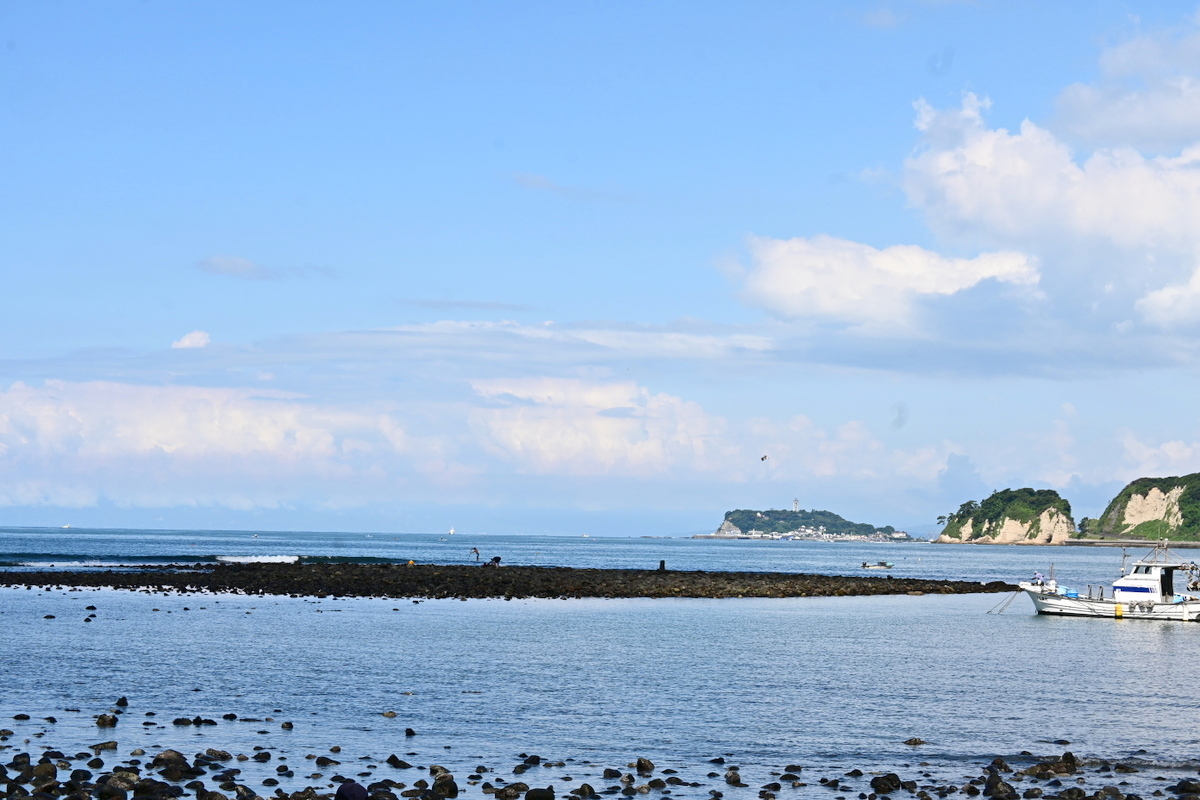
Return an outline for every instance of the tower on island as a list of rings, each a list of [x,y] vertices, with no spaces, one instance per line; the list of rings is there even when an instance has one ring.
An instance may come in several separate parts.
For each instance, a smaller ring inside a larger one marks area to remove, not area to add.
[[[799,501],[797,497],[793,500],[792,509],[793,513],[798,513],[800,509]]]

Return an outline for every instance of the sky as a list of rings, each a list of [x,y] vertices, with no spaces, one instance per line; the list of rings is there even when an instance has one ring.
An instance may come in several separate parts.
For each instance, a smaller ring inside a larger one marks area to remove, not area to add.
[[[938,516],[1002,488],[1054,488],[1071,502],[1075,517],[1096,516],[1129,479],[1200,472],[1200,7],[1182,2],[521,2],[7,2],[0,4],[0,524],[14,525],[652,535],[711,532],[731,508],[814,508],[929,535]]]

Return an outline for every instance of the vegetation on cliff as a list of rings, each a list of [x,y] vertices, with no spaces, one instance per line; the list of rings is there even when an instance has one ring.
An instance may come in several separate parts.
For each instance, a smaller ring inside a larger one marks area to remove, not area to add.
[[[741,509],[726,512],[724,520],[745,533],[754,530],[766,533],[786,533],[804,528],[817,528],[824,527],[826,533],[834,535],[853,535],[866,536],[880,532],[891,534],[895,532],[895,528],[891,526],[878,527],[865,523],[857,523],[851,522],[832,512],[821,510],[805,510],[795,511],[774,509],[763,511]]]
[[[997,535],[1004,526],[1006,520],[1014,520],[1029,527],[1027,539],[1036,539],[1041,533],[1041,517],[1046,510],[1054,510],[1068,521],[1073,529],[1070,503],[1053,490],[1037,490],[1030,488],[998,490],[981,502],[971,501],[962,504],[958,511],[937,520],[946,526],[941,533],[942,537],[953,540],[968,541]]]
[[[1098,538],[1125,538],[1195,540],[1200,539],[1200,472],[1186,475],[1157,478],[1139,478],[1130,483],[1110,502],[1099,520],[1091,521],[1087,533]]]

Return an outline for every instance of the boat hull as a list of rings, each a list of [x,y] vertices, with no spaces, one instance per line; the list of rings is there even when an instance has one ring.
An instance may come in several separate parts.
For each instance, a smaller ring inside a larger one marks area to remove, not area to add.
[[[1118,602],[1111,599],[1104,599],[1081,597],[1072,598],[1050,592],[1033,584],[1021,583],[1020,587],[1030,597],[1038,614],[1126,619],[1151,619],[1175,621],[1200,621],[1200,600],[1190,599],[1170,603],[1148,602]]]

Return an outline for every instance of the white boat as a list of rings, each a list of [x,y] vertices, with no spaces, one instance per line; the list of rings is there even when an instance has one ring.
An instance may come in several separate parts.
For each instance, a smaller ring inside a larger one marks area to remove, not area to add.
[[[878,561],[873,563],[869,562],[862,562],[861,567],[863,569],[890,569],[894,567],[894,563],[885,561]]]
[[[1175,586],[1176,572],[1185,582],[1188,589],[1200,589],[1200,564],[1185,562],[1169,550],[1165,539],[1126,572],[1123,559],[1122,576],[1114,581],[1108,594],[1104,585],[1088,586],[1084,593],[1059,584],[1052,575],[1045,579],[1039,574],[1031,581],[1022,581],[1017,585],[1030,597],[1038,614],[1116,618],[1200,621],[1200,597],[1177,593]]]

